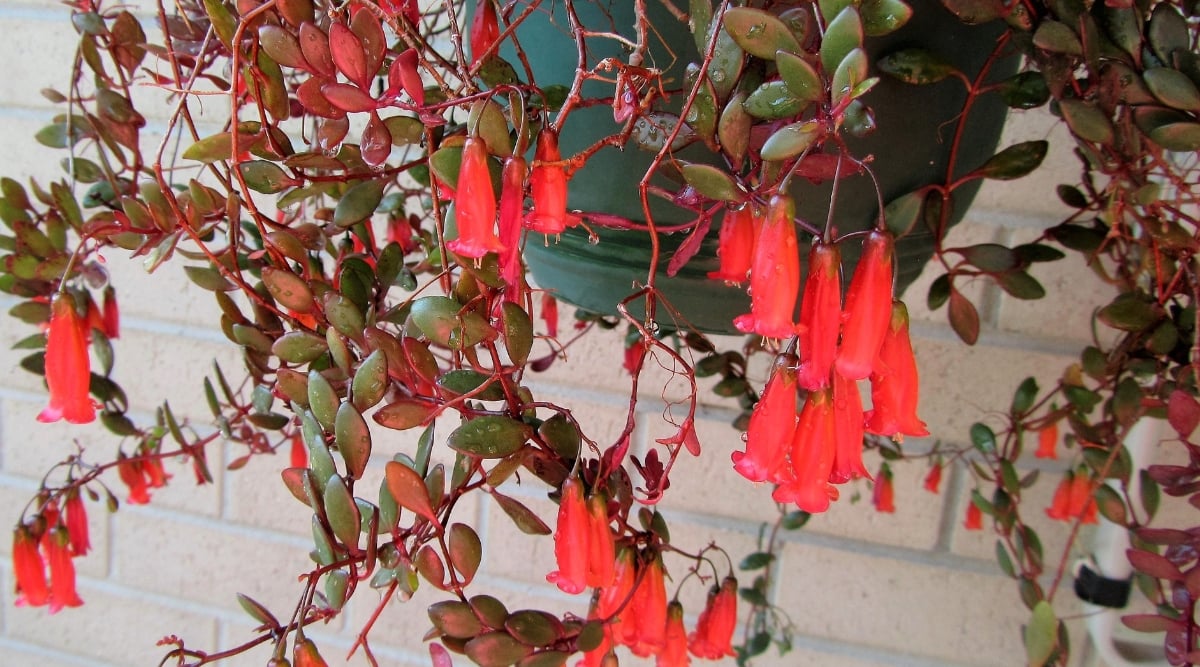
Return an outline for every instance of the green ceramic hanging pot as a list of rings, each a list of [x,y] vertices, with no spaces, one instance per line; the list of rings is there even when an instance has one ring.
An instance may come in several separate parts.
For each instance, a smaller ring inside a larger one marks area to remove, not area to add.
[[[944,181],[955,119],[965,100],[964,85],[951,77],[935,84],[912,86],[884,76],[863,101],[873,109],[878,128],[863,139],[847,139],[852,155],[873,155],[873,165],[885,203],[927,184]],[[608,314],[644,280],[652,253],[647,233],[597,228],[596,238],[577,226],[545,244],[531,237],[525,254],[536,284],[553,289],[558,297],[588,311]],[[681,234],[660,236],[660,273],[656,283],[668,302],[693,327],[710,333],[736,333],[731,320],[750,309],[745,287],[729,286],[706,276],[718,268],[716,224],[696,255],[673,276],[666,276],[666,264],[685,237]],[[946,58],[969,77],[982,68],[1004,26],[997,23],[973,27],[961,23],[936,0],[911,0],[914,16],[903,28],[884,37],[868,37],[865,42],[870,62],[901,48],[918,46]],[[654,155],[631,144],[622,149],[603,148],[570,181],[569,208],[644,220],[637,186]],[[562,4],[543,1],[543,8],[523,23],[517,34],[540,85],[574,79],[577,49]],[[654,38],[646,65],[664,69],[663,80],[683,88],[686,64],[700,60],[691,30],[656,2],[647,2]],[[976,99],[955,165],[961,176],[993,155],[1007,113],[1003,102],[994,95]],[[871,228],[878,218],[879,198],[870,177],[861,174],[842,177],[835,205],[834,225],[840,234]],[[560,132],[562,154],[571,155],[620,130],[609,106],[600,105],[574,110]],[[597,32],[628,31],[634,23],[633,2],[577,2],[573,3],[582,24]],[[916,278],[933,253],[933,236],[920,225],[897,243],[898,289],[903,290]],[[800,218],[822,227],[830,209],[830,182],[815,186],[805,178],[795,178],[791,188]],[[609,37],[592,37],[587,40],[589,62],[628,57],[621,45]],[[653,198],[652,211],[659,226],[689,222],[696,213]],[[960,220],[980,185],[978,181],[955,189],[952,222]],[[700,142],[672,154],[678,160],[724,164]],[[583,88],[583,98],[612,96],[613,85],[590,82]],[[997,80],[1015,72],[1017,63],[1014,57],[992,68]],[[842,253],[848,269],[857,259],[858,243],[843,243]],[[685,326],[660,308],[658,323],[671,328]],[[632,303],[631,312],[637,313],[641,303]],[[518,14],[525,4],[519,2],[513,14]]]

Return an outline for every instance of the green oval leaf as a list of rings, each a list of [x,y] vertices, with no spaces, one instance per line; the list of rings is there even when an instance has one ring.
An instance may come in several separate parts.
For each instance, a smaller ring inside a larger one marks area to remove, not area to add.
[[[247,187],[257,192],[265,194],[275,194],[285,189],[300,184],[289,176],[275,163],[259,160],[253,161],[240,163],[238,169]]]
[[[811,120],[789,124],[778,129],[765,141],[761,150],[761,157],[765,160],[782,161],[798,156],[807,150],[823,136],[822,127],[819,122]]]
[[[927,50],[919,47],[911,47],[892,52],[879,59],[876,63],[879,70],[898,80],[915,85],[931,84],[940,81],[957,72],[956,68]]]
[[[341,477],[335,474],[326,483],[323,497],[325,512],[327,518],[336,538],[343,544],[353,549],[357,547],[360,530],[360,516],[358,508]]]
[[[462,583],[467,585],[474,577],[482,560],[482,544],[476,532],[468,525],[461,523],[456,523],[450,526],[448,543],[450,560],[455,570],[461,575]]]
[[[271,347],[271,352],[281,360],[290,364],[302,364],[310,362],[318,358],[327,351],[326,343],[323,337],[304,331],[291,331],[276,339]]]
[[[363,221],[370,217],[375,211],[382,199],[383,191],[387,183],[387,179],[374,179],[361,182],[349,188],[338,203],[334,212],[333,221],[336,226],[346,228]]]
[[[744,196],[733,177],[725,170],[706,164],[681,162],[681,170],[684,180],[700,194],[710,199],[729,201],[740,201]]]
[[[755,118],[766,120],[772,120],[796,116],[806,105],[803,101],[793,95],[783,81],[771,81],[760,86],[749,95],[743,104],[745,111]]]
[[[512,454],[519,450],[530,436],[530,427],[507,417],[490,415],[472,418],[449,435],[447,444],[454,450],[467,455],[483,458],[501,458]]]
[[[360,479],[369,460],[372,449],[372,440],[369,428],[361,413],[349,402],[341,404],[336,413],[334,429],[335,442],[346,463],[348,475],[354,479]]]
[[[262,280],[268,291],[275,300],[286,308],[298,313],[310,313],[314,304],[313,294],[306,281],[290,271],[270,266],[266,266],[261,269]]]
[[[725,30],[744,51],[765,60],[774,60],[777,51],[796,53],[801,51],[801,46],[786,25],[773,15],[759,9],[744,7],[734,7],[727,10],[723,16]]]
[[[998,180],[1012,180],[1026,175],[1038,167],[1045,158],[1048,148],[1048,142],[1044,140],[1036,140],[1018,143],[1008,147],[993,156],[975,172],[982,177]]]
[[[825,73],[834,72],[838,66],[849,52],[856,48],[861,48],[863,44],[864,30],[859,12],[854,6],[847,6],[829,22],[822,40],[820,50],[820,57]]]

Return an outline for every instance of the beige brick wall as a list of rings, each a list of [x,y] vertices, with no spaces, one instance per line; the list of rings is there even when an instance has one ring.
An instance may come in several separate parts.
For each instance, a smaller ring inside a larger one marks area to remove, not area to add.
[[[283,462],[261,457],[238,473],[213,465],[214,485],[195,487],[186,469],[146,507],[124,507],[113,516],[92,507],[95,552],[79,563],[83,608],[54,615],[12,606],[11,565],[0,561],[0,665],[157,665],[159,637],[178,633],[196,648],[209,650],[246,640],[253,626],[233,599],[241,591],[278,610],[290,608],[300,591],[294,576],[307,568],[308,513],[274,480]],[[848,488],[835,508],[785,539],[781,577],[770,594],[797,623],[796,650],[783,659],[768,653],[760,665],[847,665],[1003,666],[1024,661],[1019,629],[1026,616],[1015,589],[993,565],[993,536],[959,530],[970,483],[963,468],[951,469],[939,496],[921,489],[924,466],[919,463],[895,465],[898,511],[890,517],[873,513],[866,485]],[[944,312],[927,313],[923,298],[933,273],[918,281],[909,298],[922,373],[923,413],[936,439],[963,442],[968,425],[1006,406],[1018,381],[1033,374],[1045,387],[1088,337],[1087,316],[1106,297],[1084,279],[1085,268],[1067,262],[1037,267],[1053,298],[1021,303],[984,284],[971,288],[984,304],[982,337],[974,349],[961,345],[945,323]],[[204,415],[200,381],[214,359],[236,370],[237,355],[213,327],[215,304],[171,265],[150,276],[115,252],[107,257],[127,317],[117,348],[118,374],[137,410],[148,411],[168,396],[179,412]],[[35,91],[63,80],[73,44],[62,9],[49,3],[0,0],[0,63],[0,135],[6,148],[5,175],[47,179],[58,175],[57,157],[37,148],[30,136],[54,111]],[[688,548],[719,540],[736,557],[752,550],[759,522],[773,513],[768,487],[754,488],[732,472],[728,456],[740,443],[728,404],[704,407],[698,428],[705,452],[700,459],[684,458],[663,511],[677,543]],[[44,471],[80,444],[107,453],[118,444],[93,429],[34,422],[44,397],[36,378],[16,369],[0,378],[0,526],[12,526]],[[543,578],[554,567],[551,541],[522,535],[491,503],[480,503],[468,516],[477,516],[488,555],[479,591],[503,595],[513,608],[527,606],[584,613],[584,600],[562,595]],[[578,346],[537,383],[544,396],[565,400],[597,439],[616,433],[624,419],[624,376],[618,363],[620,336],[600,334]],[[965,242],[1025,239],[1062,214],[1052,194],[1057,175],[1069,180],[1077,170],[1065,151],[1052,158],[1053,169],[1022,181],[987,184],[976,208],[953,236]],[[389,605],[373,636],[376,654],[385,665],[427,665],[424,606],[440,596],[423,589],[411,603]],[[344,617],[312,633],[336,665],[378,600],[367,590]],[[1016,115],[1008,133],[1011,140],[1062,135],[1043,113]],[[506,488],[551,521],[554,508],[537,484]],[[639,451],[653,437],[660,406],[648,399],[640,407],[649,427],[637,429]],[[0,317],[0,339],[11,342],[31,333],[27,327]],[[1054,479],[1048,474],[1031,494],[1032,515],[1049,497]],[[1093,665],[1082,632],[1073,637],[1078,665]],[[1063,549],[1061,532],[1044,525],[1047,554]],[[269,655],[260,649],[227,663],[261,666]],[[5,343],[0,358],[12,370],[21,355]],[[929,448],[931,440],[907,443],[915,452]],[[700,604],[692,590],[689,610]],[[0,296],[0,309],[15,301]],[[11,548],[3,537],[0,557]]]

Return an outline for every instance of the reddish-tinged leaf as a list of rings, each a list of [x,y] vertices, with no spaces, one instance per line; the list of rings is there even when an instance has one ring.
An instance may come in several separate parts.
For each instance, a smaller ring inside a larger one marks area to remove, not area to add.
[[[348,26],[338,22],[330,24],[329,33],[329,47],[333,61],[339,71],[349,79],[363,88],[369,88],[370,82],[370,73],[367,67],[367,62],[361,41]]]
[[[523,533],[537,535],[550,535],[553,531],[534,512],[518,501],[495,491],[490,494],[514,523]]]
[[[389,490],[399,505],[434,523],[438,523],[434,510],[430,502],[427,488],[424,481],[417,472],[401,463],[395,461],[391,461],[386,464],[386,478]]]
[[[1200,402],[1185,391],[1178,389],[1172,392],[1168,400],[1167,417],[1169,423],[1183,439],[1187,439],[1200,423]]]
[[[360,149],[363,160],[371,167],[377,167],[383,164],[390,154],[392,146],[392,138],[389,130],[376,113],[372,113],[362,133],[360,141]]]
[[[1181,580],[1183,576],[1178,567],[1163,556],[1147,551],[1136,549],[1130,549],[1126,551],[1130,562],[1135,569],[1158,579],[1173,581]]]
[[[397,56],[389,70],[389,95],[396,95],[401,90],[407,93],[417,107],[424,105],[424,87],[417,69],[418,60],[416,50],[408,49]]]
[[[432,667],[453,667],[453,663],[448,651],[440,644],[436,643],[432,643],[428,645],[431,659],[431,663]]]
[[[301,50],[304,57],[313,70],[325,77],[332,77],[336,75],[335,65],[330,51],[329,40],[325,32],[309,21],[301,25],[299,33],[299,41]]]
[[[980,327],[979,315],[974,305],[957,290],[952,288],[949,299],[949,319],[952,327],[960,338],[969,345],[975,344],[978,339]]]
[[[312,77],[304,81],[296,90],[296,97],[304,108],[320,117],[336,119],[345,117],[345,112],[332,104],[321,91],[322,82],[320,78]]]
[[[328,101],[335,107],[347,112],[362,112],[375,110],[379,105],[373,98],[357,86],[341,83],[327,83],[321,86],[321,92]]]
[[[711,225],[712,217],[702,217],[691,233],[683,242],[669,260],[667,274],[672,277],[677,274],[679,270],[691,260],[699,250],[702,242],[707,235]]]
[[[1154,614],[1133,614],[1120,617],[1122,621],[1127,627],[1139,632],[1162,632],[1185,629],[1186,625],[1181,621]]]
[[[351,30],[359,38],[365,58],[366,73],[369,77],[373,77],[380,69],[386,48],[386,37],[381,22],[375,15],[368,11],[358,11],[351,20]]]

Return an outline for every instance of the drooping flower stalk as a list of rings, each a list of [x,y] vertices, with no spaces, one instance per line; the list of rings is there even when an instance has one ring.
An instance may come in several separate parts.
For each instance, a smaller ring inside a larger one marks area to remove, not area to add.
[[[925,424],[917,415],[919,388],[918,372],[909,334],[908,314],[903,302],[896,300],[892,307],[890,321],[882,342],[874,369],[871,375],[873,408],[867,416],[867,431],[888,437],[909,436],[919,437],[930,435]]]
[[[689,648],[692,654],[700,658],[714,660],[737,654],[732,647],[732,639],[737,620],[737,580],[732,577],[726,577],[717,591],[710,591],[706,605],[698,620],[696,629],[689,637]]]
[[[851,480],[870,476],[863,463],[862,455],[864,443],[864,411],[857,381],[844,378],[836,370],[832,374],[832,391],[836,444],[834,463],[829,480],[837,485]]]
[[[835,365],[838,371],[848,379],[864,379],[870,375],[887,330],[891,312],[893,277],[894,243],[890,232],[871,230],[864,241],[863,250],[848,289],[843,314],[842,339]]]
[[[841,319],[841,303],[840,252],[836,245],[816,241],[810,251],[807,276],[800,308],[800,325],[798,335],[798,345],[800,364],[797,376],[801,387],[810,390],[816,390],[829,386],[832,368],[836,357]]]
[[[739,209],[726,209],[719,234],[717,254],[719,259],[719,270],[707,273],[710,279],[721,280],[730,283],[740,283],[745,280],[752,266],[756,234],[760,223],[756,218],[753,204],[748,204]]]
[[[536,162],[529,177],[534,210],[526,217],[526,223],[530,230],[550,236],[560,234],[567,228],[567,180],[565,168],[561,165],[553,164],[562,161],[556,131],[546,126],[539,134],[535,154]]]
[[[90,373],[86,324],[76,311],[73,298],[67,293],[57,293],[51,302],[51,317],[47,335],[45,358],[45,376],[49,391],[49,404],[36,418],[41,422],[53,422],[63,419],[76,424],[89,423],[95,419],[94,405],[89,395]]]
[[[789,194],[776,194],[770,200],[766,216],[755,244],[755,252],[750,274],[751,312],[735,318],[734,325],[740,331],[770,338],[788,338],[796,332],[796,326],[793,319],[799,290],[799,261],[794,219],[794,202]]]
[[[478,260],[490,252],[503,253],[504,249],[495,232],[497,206],[488,165],[488,157],[485,143],[479,137],[468,137],[464,145],[455,196],[455,218],[459,235],[445,246],[458,255]]]
[[[762,396],[752,411],[745,438],[745,451],[734,451],[731,456],[736,472],[753,482],[764,482],[774,478],[781,466],[785,465],[789,447],[792,441],[796,426],[796,376],[789,363],[794,357],[783,355],[776,359],[774,373],[768,381]]]
[[[773,493],[773,498],[779,503],[794,503],[803,511],[814,513],[827,511],[831,500],[838,498],[838,491],[829,481],[833,469],[836,449],[836,420],[831,389],[825,389],[809,394],[801,411],[795,433],[791,444],[789,477],[785,478]]]

